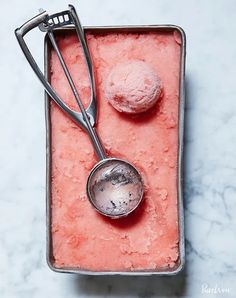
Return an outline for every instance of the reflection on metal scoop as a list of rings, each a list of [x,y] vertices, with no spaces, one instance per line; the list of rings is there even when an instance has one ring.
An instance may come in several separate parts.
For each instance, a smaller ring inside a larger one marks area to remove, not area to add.
[[[139,173],[131,164],[119,159],[112,158],[110,159],[103,160],[95,166],[88,177],[87,186],[87,193],[91,203],[97,210],[104,215],[108,215],[115,218],[127,215],[133,211],[140,204],[143,194],[143,186],[141,177]]]
[[[94,75],[90,56],[83,30],[76,12],[73,6],[69,5],[69,9],[65,11],[51,15],[49,15],[44,11],[18,28],[15,33],[22,50],[31,66],[43,85],[46,91],[50,96],[58,105],[65,112],[79,125],[88,133],[100,162],[95,165],[88,178],[87,183],[87,192],[90,203],[94,206],[97,211],[106,216],[113,218],[117,218],[125,216],[135,210],[141,201],[143,196],[143,183],[142,178],[138,171],[129,163],[123,160],[112,158],[107,158],[100,140],[95,129],[97,106],[96,99]],[[36,63],[23,38],[29,31],[38,26],[40,30],[47,33],[60,62],[81,112],[80,113],[69,108],[61,98],[57,94],[43,74]],[[77,91],[75,85],[56,42],[53,31],[55,29],[67,26],[68,25],[74,25],[83,50],[88,71],[91,87],[91,100],[87,109],[85,109]]]

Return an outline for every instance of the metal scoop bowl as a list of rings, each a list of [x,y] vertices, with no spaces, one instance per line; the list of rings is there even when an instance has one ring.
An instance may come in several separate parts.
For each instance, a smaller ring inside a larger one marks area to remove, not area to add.
[[[87,182],[87,194],[91,204],[92,204],[97,211],[106,216],[109,216],[113,218],[118,218],[126,216],[137,208],[143,197],[143,185],[141,177],[138,171],[129,163],[123,160],[114,158],[108,158],[96,164],[90,173]]]

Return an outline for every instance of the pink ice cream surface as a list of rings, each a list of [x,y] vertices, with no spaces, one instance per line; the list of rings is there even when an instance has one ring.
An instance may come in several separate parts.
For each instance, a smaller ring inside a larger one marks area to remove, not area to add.
[[[133,113],[137,113],[144,112],[150,109],[156,103],[160,96],[161,92],[161,81],[159,77],[153,68],[147,63],[143,61],[137,60],[129,60],[118,64],[111,70],[105,83],[105,97],[112,105],[116,109],[120,112]]]
[[[181,44],[172,31],[168,32],[144,32],[134,33],[114,32],[104,32],[90,31],[86,35],[93,62],[97,86],[98,120],[96,127],[103,142],[107,155],[127,160],[139,170],[144,180],[145,190],[143,202],[134,213],[122,219],[112,220],[100,215],[90,204],[86,196],[86,182],[90,171],[98,161],[88,135],[52,102],[50,107],[51,133],[51,215],[51,229],[53,265],[58,268],[70,268],[97,271],[134,271],[145,270],[154,271],[173,270],[179,266],[179,241],[177,181],[178,177],[178,121],[179,99],[179,83]],[[161,78],[164,89],[163,96],[149,112],[131,116],[125,113],[118,113],[105,99],[104,84],[111,69],[119,63],[128,60],[142,60],[149,64]],[[84,58],[75,33],[57,33],[58,44],[84,104],[87,105],[90,99],[90,87]],[[54,50],[52,50],[50,63],[51,83],[58,93],[70,107],[79,110]]]

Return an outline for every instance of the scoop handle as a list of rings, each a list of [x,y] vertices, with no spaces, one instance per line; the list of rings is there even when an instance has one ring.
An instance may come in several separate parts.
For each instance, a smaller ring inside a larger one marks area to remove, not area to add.
[[[15,30],[15,34],[19,44],[27,60],[35,73],[44,87],[46,91],[49,95],[61,108],[63,110],[77,123],[82,126],[85,130],[87,129],[82,117],[81,113],[71,110],[63,101],[57,94],[55,91],[46,79],[44,75],[37,64],[30,51],[24,39],[24,37],[28,32],[37,27],[41,24],[48,18],[48,14],[44,10],[43,12],[31,19]]]
[[[96,119],[97,106],[96,93],[95,81],[93,67],[91,56],[88,47],[86,40],[86,39],[83,28],[80,22],[80,20],[75,9],[73,5],[70,4],[68,5],[69,9],[70,15],[72,19],[75,26],[76,32],[83,50],[84,58],[87,68],[90,82],[91,96],[91,100],[90,105],[86,111]]]
[[[85,52],[88,69],[91,83],[92,97],[93,97],[89,107],[87,110],[85,110],[77,92],[71,77],[60,52],[55,41],[52,31],[48,31],[49,37],[57,54],[71,87],[81,111],[81,113],[75,111],[69,108],[64,102],[58,95],[46,79],[44,75],[38,66],[29,49],[24,39],[24,37],[28,32],[44,23],[48,19],[48,15],[45,10],[43,12],[31,19],[15,30],[15,34],[21,48],[25,56],[32,68],[35,73],[43,85],[46,91],[49,95],[58,105],[61,109],[65,112],[78,124],[88,133],[92,142],[97,155],[100,160],[106,159],[106,155],[100,140],[98,136],[94,127],[95,123],[96,111],[95,88],[91,62],[89,54],[84,37],[81,25],[80,25],[77,14],[76,16],[75,14],[78,24],[75,21],[75,26],[78,25],[79,23],[80,29],[80,36],[85,44],[86,48]],[[76,14],[74,8],[70,5],[70,9]],[[83,46],[84,49],[84,43]]]

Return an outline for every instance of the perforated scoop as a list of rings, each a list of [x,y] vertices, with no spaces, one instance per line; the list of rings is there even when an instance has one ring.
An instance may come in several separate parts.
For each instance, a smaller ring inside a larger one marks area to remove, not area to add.
[[[105,151],[97,134],[95,128],[97,103],[96,105],[95,83],[90,56],[83,30],[76,12],[73,6],[69,5],[69,10],[54,14],[49,16],[45,11],[24,24],[18,29],[16,29],[15,33],[22,50],[31,66],[43,85],[46,91],[50,96],[58,105],[62,109],[79,125],[86,131],[90,138],[97,155],[100,161],[95,166],[90,173],[87,180],[87,193],[89,200],[92,205],[99,213],[112,218],[117,218],[126,216],[136,209],[143,197],[143,183],[142,178],[137,169],[128,162],[120,159],[106,157]],[[37,26],[43,31],[47,33],[67,78],[81,113],[70,109],[57,94],[45,77],[37,65],[24,40],[24,35]],[[91,100],[87,109],[85,109],[77,91],[71,76],[56,42],[53,31],[54,29],[61,28],[68,25],[74,25],[83,50],[91,85]]]

